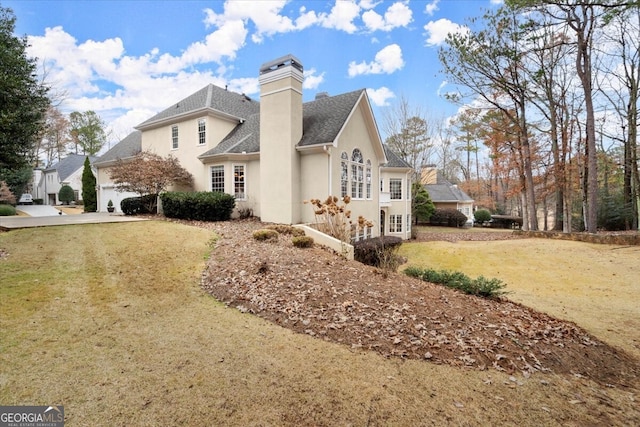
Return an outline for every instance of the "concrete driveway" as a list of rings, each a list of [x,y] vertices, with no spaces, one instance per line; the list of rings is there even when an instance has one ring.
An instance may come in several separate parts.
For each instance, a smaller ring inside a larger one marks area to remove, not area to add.
[[[10,217],[4,216],[0,216],[0,229],[9,231],[8,230],[24,228],[79,224],[102,223],[123,222],[144,221],[148,219],[132,216],[126,216],[122,214],[111,213],[85,213],[73,215],[59,214],[60,211],[51,206],[37,205],[30,205],[28,206],[18,206],[18,210],[33,216],[16,216]]]
[[[23,212],[31,217],[54,216],[59,216],[61,211],[52,206],[48,205],[16,205],[16,210]],[[67,214],[61,213],[65,216]]]

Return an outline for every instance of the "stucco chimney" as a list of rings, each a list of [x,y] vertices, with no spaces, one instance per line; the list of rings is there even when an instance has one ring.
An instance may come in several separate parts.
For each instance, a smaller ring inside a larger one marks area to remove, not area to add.
[[[420,183],[423,185],[437,184],[437,167],[431,165],[424,167],[421,171]]]
[[[300,61],[291,54],[261,65],[259,78],[260,88],[260,214],[262,221],[291,224],[299,223],[300,219],[301,205],[299,185],[300,181],[300,160],[295,146],[302,139],[303,122],[302,99],[303,67]]]

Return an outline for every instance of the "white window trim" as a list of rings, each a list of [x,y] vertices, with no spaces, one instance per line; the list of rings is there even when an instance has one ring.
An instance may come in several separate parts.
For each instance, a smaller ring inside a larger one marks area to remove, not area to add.
[[[226,181],[225,177],[226,173],[226,169],[224,165],[218,164],[216,165],[211,165],[209,169],[209,181],[210,191],[214,191],[213,187],[212,172],[214,168],[222,168],[223,176],[223,192],[226,192]]]
[[[178,150],[179,148],[179,129],[178,125],[172,125],[171,128],[171,150]],[[174,134],[173,132],[175,128],[176,133],[175,140],[174,139]]]
[[[198,146],[202,146],[206,145],[206,138],[207,122],[205,118],[201,118],[197,120],[197,134]],[[204,121],[204,142],[200,142],[200,123]]]
[[[237,201],[238,200],[243,201],[247,200],[247,168],[246,164],[242,163],[238,163],[236,164],[232,164],[231,170],[232,172],[232,176],[233,194]],[[244,183],[243,181],[244,187],[244,197],[237,197],[235,190],[236,181],[235,180],[235,168],[237,167],[241,167],[243,168],[244,178]]]

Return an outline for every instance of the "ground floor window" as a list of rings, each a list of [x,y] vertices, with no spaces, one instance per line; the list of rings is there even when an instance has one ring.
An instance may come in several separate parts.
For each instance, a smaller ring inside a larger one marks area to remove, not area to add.
[[[234,165],[234,192],[235,198],[243,200],[246,198],[245,187],[245,165]]]
[[[412,224],[411,214],[407,214],[407,224],[406,229],[407,227],[407,232],[411,232],[411,228]]]
[[[214,166],[211,166],[211,192],[218,192],[225,193],[224,178],[224,165],[218,165]]]
[[[402,215],[390,215],[389,220],[390,218],[389,225],[389,231],[393,233],[403,232],[402,231]]]

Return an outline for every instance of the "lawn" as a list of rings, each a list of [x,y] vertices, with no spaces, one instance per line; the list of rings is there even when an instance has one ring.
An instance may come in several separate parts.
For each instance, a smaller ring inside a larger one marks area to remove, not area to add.
[[[200,289],[200,277],[215,236],[203,229],[161,221],[40,228],[0,233],[0,278],[0,403],[4,405],[65,405],[66,426],[112,425],[316,425],[632,425],[638,418],[638,383],[624,387],[607,387],[577,376],[504,374],[493,370],[479,371],[379,356],[290,331],[221,304]]]
[[[627,246],[592,244],[565,240],[527,239],[484,241],[459,241],[454,243],[437,240],[402,244],[401,254],[410,260],[407,265],[461,271],[472,277],[482,276],[500,279],[507,284],[508,298],[560,318],[575,322],[599,338],[640,358],[640,307],[638,296],[640,292],[640,246]],[[456,231],[455,229],[430,227],[421,229],[432,234]],[[484,232],[488,229],[475,228],[471,230],[458,230],[459,233]]]

